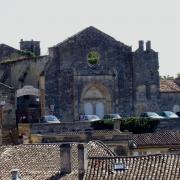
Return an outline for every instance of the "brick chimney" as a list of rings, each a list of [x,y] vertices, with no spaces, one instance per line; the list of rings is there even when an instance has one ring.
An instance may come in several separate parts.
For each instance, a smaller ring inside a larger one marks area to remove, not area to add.
[[[12,180],[21,180],[20,173],[19,174],[19,169],[13,169],[11,170]]]
[[[71,171],[71,145],[69,144],[63,144],[61,145],[60,146],[60,159],[61,163],[60,161],[61,173],[63,174],[70,173]]]

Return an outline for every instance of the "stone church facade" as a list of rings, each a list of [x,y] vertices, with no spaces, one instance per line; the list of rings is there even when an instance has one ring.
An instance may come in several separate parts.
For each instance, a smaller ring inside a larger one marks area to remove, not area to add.
[[[151,41],[147,41],[145,50],[143,41],[139,41],[139,48],[133,53],[132,48],[118,41],[93,27],[89,27],[79,33],[59,44],[49,49],[49,62],[45,69],[46,89],[47,96],[46,100],[48,104],[53,104],[55,112],[67,120],[73,119],[77,120],[80,114],[98,114],[101,118],[104,114],[113,113],[118,113],[124,116],[131,116],[144,111],[158,111],[159,109],[158,104],[160,99],[159,92],[159,76],[158,53],[151,49]],[[92,56],[92,63],[90,57],[90,56]]]
[[[0,82],[6,85],[14,88],[15,104],[15,110],[25,108],[29,108],[31,112],[31,120],[34,113],[33,109],[40,107],[37,100],[41,98],[33,94],[23,94],[17,97],[17,92],[32,88],[40,89],[40,76],[45,76],[45,95],[46,113],[54,114],[62,119],[62,121],[78,121],[81,114],[96,114],[101,117],[105,114],[112,113],[118,113],[122,116],[134,116],[138,115],[142,112],[147,111],[173,110],[174,104],[176,111],[180,111],[180,105],[177,97],[180,97],[180,84],[168,91],[169,84],[161,91],[159,76],[159,66],[158,53],[151,48],[151,41],[145,42],[139,40],[139,48],[133,52],[131,47],[124,44],[116,40],[108,35],[93,27],[88,27],[77,34],[58,44],[49,48],[49,54],[45,56],[40,56],[40,45],[38,41],[25,41],[21,40],[20,45],[20,50],[15,49],[4,44],[0,44]]]

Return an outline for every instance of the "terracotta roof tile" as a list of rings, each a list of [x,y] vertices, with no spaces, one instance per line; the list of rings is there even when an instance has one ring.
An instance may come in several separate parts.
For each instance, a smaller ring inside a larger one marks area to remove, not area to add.
[[[0,174],[3,174],[2,180],[7,180],[11,176],[10,173],[11,169],[17,168],[20,169],[21,176],[22,176],[24,180],[39,179],[45,179],[49,178],[60,171],[60,149],[59,145],[21,145],[17,146],[12,146],[4,148],[2,154],[1,152],[0,161]]]
[[[110,150],[105,144],[100,141],[90,141],[87,146],[88,157],[92,157],[97,156],[95,157],[109,156],[107,157],[111,156],[113,156],[116,154]]]
[[[60,177],[60,180],[79,180],[78,176],[78,172],[75,171],[71,173],[63,176],[64,177]]]
[[[98,179],[109,180],[114,179],[119,180],[117,179],[126,180],[145,180],[143,179],[150,180],[166,180],[164,179],[172,180],[176,180],[180,179],[180,155],[176,155],[171,154],[167,155],[154,155],[130,157],[93,157],[89,159],[88,167],[84,179],[87,180],[91,179],[92,180]],[[114,170],[114,166],[116,162],[124,164],[126,168],[123,170]]]
[[[19,169],[21,176],[24,180],[34,180],[51,179],[74,180],[78,180],[78,175],[77,171],[78,165],[78,157],[77,144],[71,144],[71,157],[72,155],[71,164],[71,168],[72,170],[70,174],[65,175],[61,175],[60,154],[60,144],[56,143],[57,144],[30,144],[26,145],[8,146],[0,146],[0,168],[1,180],[5,180],[10,179],[11,175],[10,173],[12,169]],[[90,142],[86,145],[87,149],[87,156],[90,157],[95,155],[98,156],[114,156],[114,153],[105,146],[102,142],[98,141],[99,142]]]
[[[105,135],[103,134],[110,135],[120,135],[121,133],[121,131],[117,130],[88,130],[90,131],[85,132],[87,131],[72,131],[62,132],[57,134],[57,133],[54,134],[58,135],[67,136],[82,135],[87,133],[88,132],[92,132],[92,135]],[[52,135],[55,133],[50,133],[47,135]]]
[[[159,145],[157,146],[170,145],[180,145],[180,133],[178,132],[172,132],[166,131],[168,132],[153,133],[137,134],[132,134],[130,138],[136,145],[137,147],[140,146],[155,146]]]
[[[172,80],[161,80],[160,83],[160,91],[163,92],[180,92],[180,86],[179,86]]]
[[[21,177],[25,180],[39,180],[48,179],[57,180],[61,179],[64,180],[68,179],[69,180],[78,180],[77,165],[78,161],[74,158],[77,158],[77,145],[75,144],[71,144],[72,150],[71,148],[72,158],[72,172],[69,174],[65,175],[61,175],[60,168],[60,144],[42,144],[32,145],[28,145],[8,146],[4,146],[0,147],[0,174],[2,175],[0,179],[5,180],[10,179],[11,175],[10,173],[12,169],[19,169],[20,171]]]

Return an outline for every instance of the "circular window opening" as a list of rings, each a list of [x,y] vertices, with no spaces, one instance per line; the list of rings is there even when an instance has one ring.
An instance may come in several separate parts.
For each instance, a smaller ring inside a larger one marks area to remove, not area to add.
[[[88,61],[88,62],[90,65],[94,65],[99,63],[100,56],[98,52],[96,51],[91,51],[88,55],[87,57]]]

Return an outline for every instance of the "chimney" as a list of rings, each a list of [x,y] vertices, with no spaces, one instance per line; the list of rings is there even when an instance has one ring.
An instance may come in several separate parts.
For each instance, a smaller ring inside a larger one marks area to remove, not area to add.
[[[60,159],[61,163],[60,161],[61,173],[63,174],[70,173],[71,171],[71,145],[69,144],[61,144],[60,147]]]
[[[13,169],[11,170],[12,180],[21,180],[20,173],[19,174],[19,169]]]
[[[80,174],[84,174],[84,145],[82,144],[78,144],[77,149],[78,147],[78,173]]]
[[[151,49],[151,41],[147,41],[146,44],[146,51],[152,50]]]
[[[143,51],[144,51],[144,41],[140,40],[139,43],[139,49]]]
[[[84,176],[85,171],[87,167],[87,160],[86,155],[87,151],[86,153],[86,147],[85,149],[84,144],[79,144],[77,145],[78,151],[78,174],[79,180],[82,180]]]

